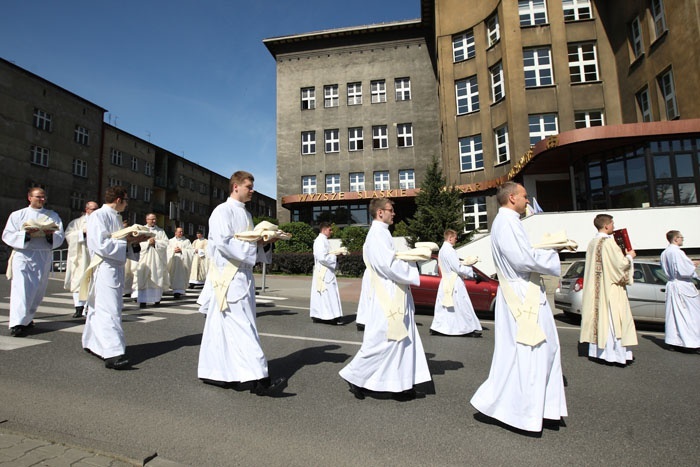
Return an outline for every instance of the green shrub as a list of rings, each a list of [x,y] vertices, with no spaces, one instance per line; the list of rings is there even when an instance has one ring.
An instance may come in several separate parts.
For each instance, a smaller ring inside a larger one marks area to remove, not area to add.
[[[339,275],[351,277],[361,277],[366,269],[364,262],[362,252],[354,252],[346,256],[342,255],[338,257],[338,261],[337,270]]]
[[[314,265],[314,258],[312,253],[281,252],[275,252],[272,256],[272,264],[270,265],[272,272],[281,272],[287,274],[312,274]]]
[[[282,240],[275,243],[275,253],[291,252],[304,253],[313,251],[313,243],[317,235],[311,226],[303,222],[290,222],[279,226],[281,230],[282,230],[293,235],[290,240]]]
[[[341,230],[338,236],[342,241],[343,245],[351,252],[362,251],[363,245],[368,232],[368,228],[357,226],[347,226]]]

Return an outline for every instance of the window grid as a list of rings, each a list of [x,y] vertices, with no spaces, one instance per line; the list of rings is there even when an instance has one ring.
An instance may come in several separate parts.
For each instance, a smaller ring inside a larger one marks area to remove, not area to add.
[[[350,191],[365,191],[365,174],[360,172],[360,173],[349,173],[350,187]]]
[[[475,136],[460,138],[459,140],[460,162],[462,172],[479,170],[484,168],[482,140],[481,135],[475,135]]]
[[[403,123],[397,125],[397,147],[413,147],[412,123]]]
[[[476,51],[474,35],[473,31],[471,29],[463,33],[455,36],[453,36],[453,60],[455,63],[475,57]]]
[[[572,83],[589,82],[598,81],[598,72],[596,48],[595,44],[591,43],[582,43],[580,44],[570,44],[568,47],[569,69]]]
[[[504,84],[504,80],[502,63],[500,62],[490,69],[491,84],[492,96],[492,101],[495,103],[499,101],[505,97]]]
[[[339,152],[339,129],[330,129],[328,130],[324,130],[324,137],[325,153],[334,153]]]
[[[86,196],[85,194],[77,191],[72,191],[70,200],[71,204],[71,209],[77,211],[81,211],[84,209]]]
[[[371,103],[382,103],[386,102],[386,85],[385,80],[375,80],[371,82]]]
[[[479,98],[477,77],[473,76],[456,82],[455,87],[457,114],[460,115],[478,111],[479,109]]]
[[[339,107],[339,95],[338,84],[328,85],[324,86],[324,107],[328,108],[333,107]]]
[[[604,125],[604,116],[603,111],[599,110],[592,111],[575,112],[575,129],[585,128]]]
[[[72,169],[73,175],[74,175],[87,178],[87,162],[83,160],[77,159],[73,159]]]
[[[131,185],[130,186],[130,198],[133,200],[138,199],[138,185],[133,184]]]
[[[374,174],[374,190],[386,190],[390,189],[389,171],[375,171]]]
[[[148,187],[144,187],[144,194],[143,198],[145,202],[150,202],[151,198],[151,189]]]
[[[363,150],[363,127],[356,127],[354,128],[348,128],[348,151],[358,151]]]
[[[316,140],[315,131],[305,131],[307,132],[302,132],[301,137],[301,151],[303,155],[308,155],[316,153]]]
[[[497,157],[496,164],[501,164],[506,162],[510,160],[508,134],[508,129],[506,124],[494,131],[496,148],[496,153]]]
[[[463,216],[465,223],[465,232],[470,232],[476,230],[488,230],[488,220],[486,204],[486,197],[480,196],[482,197],[474,197],[465,199],[463,206]]]
[[[326,193],[336,193],[340,192],[340,174],[326,174]]]
[[[89,143],[89,130],[81,126],[76,126],[74,134],[74,139],[76,143],[87,146]]]
[[[518,3],[520,23],[520,27],[527,26],[532,26],[547,23],[546,7],[545,0],[519,0]]]
[[[121,186],[122,184],[120,179],[118,179],[110,177],[108,180],[108,184],[110,187],[113,186]]]
[[[649,92],[647,86],[636,95],[636,99],[638,107],[639,112],[641,116],[643,122],[652,122],[652,117],[649,96]]]
[[[679,114],[677,104],[675,93],[675,88],[672,70],[670,70],[659,77],[659,85],[664,101],[667,119],[672,120],[678,118]]]
[[[33,117],[33,124],[36,128],[47,131],[51,131],[52,115],[40,109],[36,108],[35,107]]]
[[[137,172],[138,172],[139,169],[138,158],[134,156],[132,156],[131,159],[131,170]]]
[[[373,149],[388,149],[388,130],[386,125],[382,125],[380,126],[372,126],[373,138]]]
[[[37,165],[47,167],[49,166],[49,149],[38,146],[32,145],[31,148],[31,163]]]
[[[358,105],[362,104],[362,85],[359,81],[355,83],[348,83],[347,88],[347,105]]]
[[[565,21],[576,21],[593,18],[592,17],[590,0],[563,0],[564,17]]]
[[[151,163],[149,162],[145,162],[144,165],[144,174],[147,176],[152,176],[153,171],[153,167]]]
[[[538,115],[531,115],[528,117],[529,121],[529,129],[530,145],[533,146],[538,142],[550,136],[558,134],[558,123],[556,114],[542,114]]]
[[[416,189],[415,178],[415,173],[413,169],[409,169],[405,170],[399,170],[399,189]]]
[[[110,153],[110,159],[112,164],[115,165],[121,166],[122,164],[123,158],[122,153],[121,151],[116,149],[112,149]]]
[[[395,89],[396,101],[403,101],[411,99],[410,78],[403,77],[405,78],[399,78],[395,79]]]
[[[545,86],[553,84],[553,79],[551,55],[551,50],[547,47],[542,48],[524,49],[523,54],[525,81],[525,87],[531,87]]]
[[[487,19],[486,26],[487,26],[488,46],[490,47],[497,43],[500,39],[500,28],[497,14],[495,14]]]
[[[644,49],[642,40],[641,25],[639,17],[637,17],[630,23],[630,38],[633,55],[635,59],[639,57],[644,53]]]
[[[666,25],[664,12],[662,0],[652,0],[651,3],[653,21],[654,25],[655,37],[660,37],[666,30]]]
[[[302,176],[302,194],[315,194],[317,191],[316,176],[315,175],[311,176]]]
[[[306,88],[301,88],[301,110],[310,110],[315,109],[316,100],[315,97],[315,87],[310,87]]]

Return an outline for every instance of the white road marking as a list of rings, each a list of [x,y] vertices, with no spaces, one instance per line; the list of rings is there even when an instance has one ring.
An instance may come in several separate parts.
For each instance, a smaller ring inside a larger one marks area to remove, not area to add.
[[[31,338],[19,338],[7,336],[0,336],[0,350],[13,350],[40,344],[48,343],[49,341]]]
[[[293,339],[307,341],[313,341],[331,343],[346,344],[357,345],[361,345],[363,342],[348,341],[329,339],[315,338],[300,336],[285,335],[266,333],[259,333],[260,336],[275,337],[289,339]]]

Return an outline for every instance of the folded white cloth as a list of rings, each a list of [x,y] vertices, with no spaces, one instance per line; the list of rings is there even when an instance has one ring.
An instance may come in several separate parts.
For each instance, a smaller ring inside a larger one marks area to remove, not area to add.
[[[343,247],[329,251],[329,253],[337,256],[338,255],[348,255],[349,253],[346,247],[343,246]]]
[[[432,250],[428,247],[422,246],[424,247],[417,247],[409,250],[398,252],[395,255],[396,258],[406,261],[424,261],[430,259],[432,255]]]
[[[22,230],[35,229],[39,230],[30,234],[30,237],[41,237],[45,236],[47,231],[55,231],[59,230],[59,226],[50,218],[43,215],[38,218],[29,220],[24,222],[22,226]]]
[[[579,245],[574,240],[568,239],[565,231],[561,230],[552,234],[546,232],[543,236],[540,243],[533,245],[533,248],[544,249],[554,249],[558,250],[565,249],[571,251],[576,251]]]
[[[428,248],[432,251],[435,252],[439,251],[440,248],[438,244],[433,242],[417,242],[414,244],[414,248],[424,248],[422,247]]]
[[[460,263],[466,266],[471,266],[479,261],[479,257],[477,256],[467,256],[465,257],[460,259]]]
[[[137,237],[141,236],[146,237],[154,237],[157,235],[155,233],[150,231],[148,227],[138,224],[134,224],[134,225],[124,228],[111,234],[112,239],[125,239],[130,236]]]
[[[277,225],[273,224],[268,221],[262,221],[251,230],[234,234],[234,238],[242,241],[255,242],[259,241],[261,239],[267,241],[274,239],[289,240],[292,236],[292,234],[280,230]]]

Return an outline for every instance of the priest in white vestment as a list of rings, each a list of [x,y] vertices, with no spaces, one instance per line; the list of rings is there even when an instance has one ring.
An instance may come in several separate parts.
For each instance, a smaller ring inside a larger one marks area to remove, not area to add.
[[[29,206],[11,213],[2,235],[2,240],[13,249],[7,265],[7,278],[11,279],[9,313],[9,326],[12,337],[24,337],[33,325],[33,318],[44,297],[48,283],[53,255],[52,250],[60,247],[64,240],[64,232],[62,222],[57,213],[44,207],[46,196],[44,189],[33,187],[27,193]]]
[[[169,240],[163,229],[156,225],[157,216],[153,213],[148,213],[146,217],[146,226],[156,236],[150,238],[146,241],[142,242],[140,259],[135,272],[132,295],[139,303],[140,308],[145,308],[149,302],[158,307],[162,298],[163,290],[169,287],[169,276],[167,266],[168,261],[167,252]]]
[[[314,269],[311,287],[310,304],[310,316],[314,322],[318,322],[343,325],[342,310],[335,270],[337,266],[337,254],[330,249],[329,237],[332,233],[332,225],[328,222],[320,222],[320,232],[313,244],[314,264]]]
[[[590,242],[587,249],[582,296],[581,325],[580,342],[589,342],[589,358],[598,362],[606,362],[624,366],[633,362],[633,354],[629,346],[637,345],[638,340],[625,285],[631,284],[633,279],[633,259],[637,254],[632,250],[627,250],[625,255],[611,234],[615,229],[612,215],[600,214],[594,218],[594,225],[599,232]]]
[[[557,426],[567,414],[559,340],[553,315],[544,290],[539,279],[540,274],[560,276],[561,268],[557,250],[533,248],[520,220],[528,205],[527,192],[523,186],[514,182],[507,182],[499,187],[497,197],[500,207],[491,229],[492,255],[498,271],[500,286],[497,292],[494,317],[494,353],[488,378],[477,390],[470,402],[479,412],[517,429],[534,432],[542,431],[544,420]]]
[[[465,285],[463,279],[475,277],[472,267],[462,264],[454,248],[457,240],[457,231],[448,228],[444,233],[444,242],[439,251],[438,260],[441,273],[441,280],[438,288],[434,312],[434,316],[430,329],[431,334],[436,335],[481,337],[482,327],[476,315]]]
[[[370,213],[373,219],[363,247],[363,253],[369,273],[368,290],[364,291],[367,309],[362,311],[365,321],[365,326],[362,345],[353,360],[338,373],[350,385],[350,391],[359,399],[363,399],[368,390],[372,391],[393,393],[393,397],[399,400],[410,400],[418,396],[414,386],[431,380],[425,352],[415,322],[415,309],[410,289],[411,284],[418,285],[420,281],[418,270],[414,262],[407,262],[397,258],[389,228],[395,215],[392,202],[385,198],[375,198],[370,203]]]
[[[139,243],[143,238],[130,236],[125,239],[113,239],[111,234],[122,229],[122,220],[119,214],[126,208],[128,201],[127,189],[119,185],[107,188],[105,195],[105,204],[89,216],[87,228],[87,241],[91,259],[91,278],[87,300],[87,317],[82,336],[82,345],[84,349],[103,359],[107,368],[121,370],[128,368],[129,362],[125,355],[126,345],[121,321],[125,267],[127,257],[138,262],[140,247]]]
[[[205,283],[208,265],[207,244],[207,240],[201,231],[196,231],[196,238],[192,243],[192,247],[194,252],[193,256],[189,281],[190,286],[201,285]]]
[[[170,286],[173,291],[174,298],[178,299],[185,294],[189,283],[190,272],[194,250],[189,240],[184,235],[182,227],[176,228],[174,237],[169,240],[167,251]]]
[[[212,256],[207,281],[211,286],[203,291],[208,293],[208,298],[202,302],[208,307],[200,349],[198,367],[198,376],[203,382],[223,387],[236,386],[242,383],[252,384],[251,391],[258,395],[274,395],[283,389],[286,383],[285,377],[273,380],[269,377],[267,361],[262,349],[256,323],[255,285],[252,269],[263,253],[263,240],[254,241],[238,240],[234,234],[253,230],[252,216],[245,208],[245,202],[252,200],[254,179],[252,174],[240,170],[232,175],[230,182],[230,198],[215,208],[209,220],[209,239],[208,246]]]
[[[83,215],[69,223],[65,230],[65,238],[68,243],[68,254],[66,264],[66,271],[64,281],[64,289],[73,293],[75,312],[72,318],[78,318],[82,317],[84,313],[85,301],[80,299],[79,294],[80,285],[82,277],[90,262],[90,258],[86,242],[87,220],[88,216],[99,207],[97,203],[93,201],[88,201],[85,206]]]
[[[683,245],[684,238],[678,230],[672,230],[667,233],[668,247],[661,253],[661,265],[669,280],[666,285],[665,341],[672,349],[686,352],[697,351],[700,347],[700,295],[693,281],[698,278],[696,271],[698,261],[693,261],[680,249]]]

